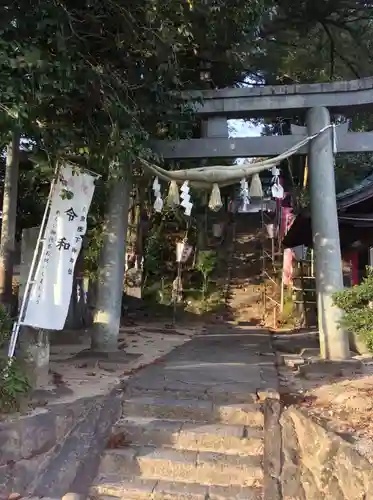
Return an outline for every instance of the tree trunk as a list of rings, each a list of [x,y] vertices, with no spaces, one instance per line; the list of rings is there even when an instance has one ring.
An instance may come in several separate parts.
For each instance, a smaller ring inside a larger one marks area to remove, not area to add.
[[[92,350],[108,352],[116,351],[120,325],[125,258],[125,252],[127,235],[129,202],[132,183],[128,177],[120,180],[116,180],[110,193],[103,234],[104,239],[100,257],[99,278],[97,289],[97,296],[92,334]]]
[[[69,330],[79,330],[84,328],[87,315],[87,310],[86,312],[87,305],[85,301],[83,276],[84,268],[84,249],[82,249],[79,255],[75,266],[74,273],[73,285],[69,308],[64,329]]]
[[[12,141],[7,148],[6,168],[5,175],[2,214],[0,253],[0,303],[4,305],[10,312],[12,308],[12,289],[13,267],[15,244],[18,190],[19,166],[20,135],[17,131],[13,132]]]

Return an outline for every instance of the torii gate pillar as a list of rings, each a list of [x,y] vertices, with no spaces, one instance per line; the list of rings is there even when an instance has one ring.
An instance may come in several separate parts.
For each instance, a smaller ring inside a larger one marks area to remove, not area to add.
[[[320,347],[320,353],[322,358],[330,360],[338,360],[350,358],[348,333],[343,330],[339,324],[342,317],[342,311],[333,305],[332,294],[343,289],[343,280],[336,198],[334,168],[333,139],[333,130],[329,128],[310,143],[309,152],[310,197],[313,240],[315,257],[316,285]],[[309,110],[307,114],[307,128],[310,135],[316,133],[330,123],[330,115],[328,109],[324,107],[317,107]]]

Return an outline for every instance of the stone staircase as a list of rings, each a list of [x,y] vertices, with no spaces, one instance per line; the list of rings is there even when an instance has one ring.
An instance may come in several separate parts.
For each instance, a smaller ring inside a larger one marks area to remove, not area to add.
[[[259,403],[218,403],[211,400],[165,399],[158,397],[135,396],[123,402],[123,416],[114,427],[113,435],[118,437],[118,447],[104,451],[97,479],[91,489],[91,497],[117,497],[128,499],[184,500],[188,499],[203,500],[234,499],[257,500],[262,499],[263,414]]]
[[[238,322],[247,322],[255,324],[259,324],[263,318],[262,289],[262,265],[260,232],[261,234],[261,220],[259,214],[236,214],[234,245],[232,250],[231,269],[229,283],[229,306],[233,319]]]
[[[105,498],[175,500],[222,500],[235,499],[256,500],[263,499],[264,420],[263,403],[268,387],[276,387],[277,375],[269,349],[268,334],[262,330],[225,328],[226,333],[222,336],[217,325],[212,328],[215,332],[198,337],[168,355],[156,365],[148,367],[128,381],[122,405],[122,415],[114,426],[106,448],[102,455],[98,472],[90,491],[91,498]]]

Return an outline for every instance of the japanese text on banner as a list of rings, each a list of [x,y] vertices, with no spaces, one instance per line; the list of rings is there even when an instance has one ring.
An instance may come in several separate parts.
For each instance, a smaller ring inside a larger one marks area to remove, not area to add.
[[[36,328],[56,330],[63,330],[69,307],[72,290],[74,269],[82,244],[82,239],[86,232],[88,212],[94,191],[94,177],[85,172],[77,171],[66,165],[61,171],[52,196],[48,221],[46,227],[41,255],[32,286],[26,309],[25,317],[22,323]]]

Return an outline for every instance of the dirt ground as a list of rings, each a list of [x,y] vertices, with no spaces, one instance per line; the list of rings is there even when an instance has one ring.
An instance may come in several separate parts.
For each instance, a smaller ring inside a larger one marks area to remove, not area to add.
[[[297,360],[302,350],[306,348],[310,351],[318,347],[318,343],[316,333],[300,333],[302,334],[279,335],[275,336],[274,345],[277,350],[278,356],[285,360],[285,364],[278,363],[282,398],[285,405],[295,404],[304,408],[321,424],[353,444],[355,448],[373,464],[373,357],[353,355],[355,359],[361,361],[362,365],[359,370],[348,370],[348,373],[328,374],[315,372],[311,374],[305,375],[299,373]]]

